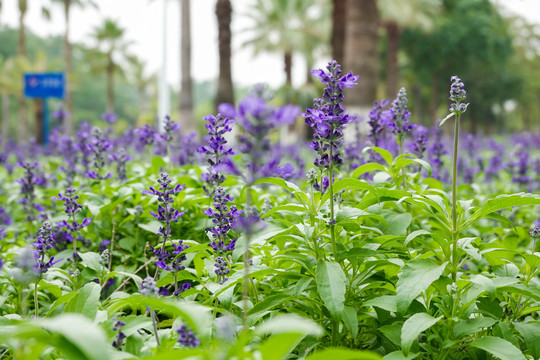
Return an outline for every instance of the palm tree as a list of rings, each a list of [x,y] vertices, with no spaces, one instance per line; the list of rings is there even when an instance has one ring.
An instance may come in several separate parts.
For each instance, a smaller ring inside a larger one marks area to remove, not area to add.
[[[185,131],[190,132],[196,130],[196,127],[193,115],[193,88],[191,72],[191,33],[190,0],[180,0],[181,2],[180,10],[181,14],[181,88],[179,96],[179,119]]]
[[[340,63],[343,63],[344,55],[345,38],[346,20],[346,10],[347,0],[333,0],[332,21],[331,47],[332,49],[332,58]]]
[[[294,52],[299,51],[307,58],[309,68],[312,62],[312,54],[316,47],[326,42],[328,31],[327,11],[323,10],[323,2],[319,1],[289,0],[259,0],[249,8],[246,16],[250,18],[253,25],[243,31],[251,33],[252,38],[245,42],[242,46],[253,46],[255,56],[261,52],[277,52],[283,55],[286,84],[290,85],[292,81],[292,57]]]
[[[18,33],[17,54],[19,58],[26,58],[26,44],[24,23],[28,8],[28,0],[18,0],[19,14],[19,24]],[[19,116],[18,133],[18,141],[22,142],[26,139],[28,123],[27,122],[27,112],[25,99],[21,91],[17,96],[18,100],[18,112]],[[50,14],[47,7],[41,6],[42,14],[46,19],[50,19]]]
[[[114,80],[115,74],[123,75],[123,71],[120,65],[121,60],[125,55],[129,43],[125,42],[123,38],[125,30],[117,25],[112,19],[106,19],[101,27],[96,27],[91,35],[97,43],[95,48],[88,53],[92,61],[90,63],[95,72],[105,72],[107,83],[107,107],[106,111],[111,113],[115,111],[114,94]]]
[[[347,105],[354,107],[356,111],[364,112],[371,107],[373,101],[376,97],[377,93],[378,69],[379,57],[378,47],[379,43],[378,29],[379,27],[379,13],[376,0],[348,0],[347,9],[346,30],[344,60],[343,69],[347,72],[351,71],[356,75],[360,75],[360,79],[357,86],[348,90],[348,94],[346,98]]]
[[[215,11],[217,17],[218,29],[219,68],[217,92],[214,102],[216,107],[222,103],[234,103],[234,89],[232,81],[231,64],[231,39],[232,35],[230,26],[232,18],[232,6],[230,0],[217,0]]]
[[[4,147],[9,137],[9,107],[10,99],[9,94],[6,87],[2,84],[2,80],[0,77],[0,91],[2,103],[1,120],[0,133],[1,131],[1,143]],[[5,64],[4,60],[0,58],[0,69],[1,69],[0,73],[4,74],[9,69],[4,69]],[[0,6],[1,8],[1,1]]]
[[[417,27],[428,31],[433,25],[433,21],[436,17],[441,7],[439,0],[402,0],[397,2],[389,0],[379,0],[379,8],[381,13],[382,25],[386,29],[387,42],[388,46],[387,51],[386,88],[387,97],[392,98],[396,96],[399,86],[398,54],[400,46],[400,39],[403,28]]]
[[[64,51],[65,71],[66,79],[65,100],[67,111],[71,114],[65,120],[66,129],[69,133],[73,133],[73,93],[71,81],[72,79],[72,54],[71,45],[69,37],[70,23],[70,13],[73,5],[82,8],[86,6],[91,6],[97,9],[97,3],[93,0],[52,0],[55,2],[63,6],[64,10],[65,25],[64,40]]]

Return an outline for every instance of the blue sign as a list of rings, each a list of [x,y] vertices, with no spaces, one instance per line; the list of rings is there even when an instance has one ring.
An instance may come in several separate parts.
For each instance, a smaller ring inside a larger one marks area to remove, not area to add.
[[[64,98],[65,79],[63,73],[33,73],[24,75],[24,96],[31,98],[46,98],[50,97],[57,98]]]

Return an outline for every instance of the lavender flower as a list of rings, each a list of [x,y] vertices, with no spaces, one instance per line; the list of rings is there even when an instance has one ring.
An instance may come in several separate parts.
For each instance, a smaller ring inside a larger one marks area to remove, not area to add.
[[[63,124],[65,119],[69,117],[70,117],[70,113],[66,111],[61,107],[60,108],[52,113],[51,116],[59,121],[60,124]]]
[[[107,123],[112,124],[117,120],[118,116],[118,115],[113,112],[106,112],[108,113],[103,113],[101,116],[101,118],[107,122]]]
[[[115,318],[111,319],[115,322],[113,328],[113,330],[118,332],[116,336],[115,335],[115,340],[113,341],[112,346],[119,350],[121,350],[121,348],[124,343],[126,336],[122,331],[123,326],[125,326],[125,322],[119,320]]]
[[[42,226],[38,231],[37,239],[36,242],[32,243],[35,249],[35,253],[38,259],[38,272],[42,274],[48,271],[51,266],[61,261],[61,259],[54,261],[54,256],[50,256],[49,260],[46,263],[45,260],[46,256],[49,256],[49,252],[53,247],[54,240],[53,233],[50,223],[44,222]]]
[[[11,272],[11,276],[16,280],[22,283],[27,283],[34,280],[40,275],[39,266],[37,255],[34,250],[30,246],[26,246],[19,251],[14,263],[14,267]]]
[[[257,86],[257,89],[241,101],[236,110],[231,104],[221,104],[218,108],[222,114],[235,119],[244,132],[238,136],[238,147],[240,152],[246,155],[244,159],[247,172],[242,174],[230,161],[225,167],[229,170],[239,175],[243,175],[247,184],[252,184],[259,176],[282,176],[282,174],[291,172],[291,165],[279,166],[280,159],[271,158],[276,154],[272,154],[270,140],[267,138],[271,131],[277,127],[294,123],[299,111],[298,106],[288,105],[277,108],[267,104],[267,99],[262,97],[263,96],[261,88]],[[274,172],[269,175],[269,171]]]
[[[105,160],[106,152],[111,148],[111,144],[106,138],[102,131],[98,128],[94,128],[92,132],[92,137],[90,142],[87,146],[93,155],[93,166],[95,170],[88,171],[86,175],[90,178],[98,180],[102,180],[110,178],[113,175],[110,173],[102,174],[105,166]]]
[[[165,227],[161,227],[158,234],[166,240],[170,238],[171,234],[171,228],[170,224],[177,221],[184,213],[174,209],[171,204],[175,201],[172,196],[178,193],[184,189],[185,185],[175,185],[174,187],[170,185],[172,181],[169,177],[168,173],[162,172],[158,180],[159,186],[159,190],[157,190],[152,187],[148,188],[151,190],[144,190],[143,193],[158,196],[158,214],[150,210],[150,214],[156,218],[156,219],[165,223]]]
[[[381,143],[381,137],[385,128],[383,122],[382,117],[383,109],[387,107],[391,101],[383,99],[380,103],[374,100],[374,104],[370,111],[368,123],[370,127],[370,131],[368,137],[372,145],[376,147],[380,147]]]
[[[148,124],[143,125],[145,126],[135,129],[135,134],[137,138],[138,143],[137,146],[138,150],[141,151],[147,146],[154,144],[156,139],[157,133],[155,129],[152,125]]]
[[[57,198],[53,196],[52,200],[62,201],[64,202],[65,212],[68,216],[69,222],[65,220],[57,223],[58,226],[63,228],[66,230],[65,235],[66,236],[65,241],[68,242],[73,243],[73,256],[76,260],[78,256],[76,250],[77,249],[76,242],[81,240],[84,244],[84,239],[80,233],[80,231],[91,223],[92,218],[85,218],[80,222],[77,221],[76,216],[82,209],[82,207],[77,200],[79,196],[75,194],[75,189],[68,187],[65,192],[65,195],[59,193]],[[76,238],[72,235],[76,234]]]
[[[414,138],[414,142],[410,144],[410,151],[414,154],[419,158],[422,159],[425,151],[426,151],[426,146],[429,139],[427,135],[428,135],[428,129],[422,126],[418,126],[413,132]]]
[[[215,265],[219,283],[228,281],[225,275],[229,273],[228,265],[223,255],[234,250],[237,238],[231,231],[234,225],[240,216],[241,212],[233,205],[229,208],[227,204],[233,200],[231,196],[227,194],[221,186],[218,186],[214,193],[214,209],[211,208],[203,210],[204,214],[212,218],[212,222],[216,225],[205,230],[212,235],[213,241],[208,245],[212,247],[214,254],[219,255],[216,261]]]
[[[457,116],[458,115],[464,113],[467,109],[468,104],[462,103],[467,97],[467,93],[465,89],[463,83],[459,77],[454,75],[451,78],[452,83],[451,86],[449,99],[453,102],[450,107],[449,111]]]
[[[91,162],[90,158],[91,158],[92,154],[91,145],[90,145],[92,137],[92,126],[86,122],[82,122],[79,126],[76,135],[77,141],[79,145],[81,153],[81,162],[84,167],[84,174],[88,173],[90,170],[89,166]]]
[[[384,122],[392,131],[397,137],[397,142],[400,147],[400,154],[405,134],[413,129],[415,125],[409,123],[409,119],[411,114],[407,107],[408,100],[405,88],[401,88],[398,93],[397,98],[392,103],[389,109],[382,112],[381,116]]]
[[[341,77],[342,71],[340,65],[335,61],[331,61],[327,66],[328,73],[321,69],[311,71],[312,74],[327,86],[324,90],[323,99],[314,99],[314,108],[305,110],[307,111],[301,115],[305,117],[305,121],[315,132],[313,141],[308,145],[320,155],[313,163],[321,169],[342,165],[342,161],[340,153],[340,149],[343,141],[343,129],[344,125],[352,121],[352,117],[345,113],[345,109],[342,104],[344,100],[343,90],[348,87],[354,87],[359,77],[349,73]]]
[[[200,343],[195,334],[191,331],[188,328],[184,323],[181,327],[176,330],[179,336],[177,342],[186,347],[197,347]]]
[[[7,213],[3,207],[0,207],[0,225],[9,225],[13,223],[12,219],[11,218],[8,213]]]
[[[443,181],[448,181],[448,174],[447,170],[444,166],[443,156],[449,153],[442,140],[442,135],[441,131],[439,127],[435,127],[432,129],[433,133],[433,141],[428,151],[428,159],[432,167],[432,178]]]
[[[179,124],[170,119],[172,118],[168,115],[166,117],[165,115],[164,127],[164,131],[162,135],[161,133],[161,137],[168,145],[173,139],[173,135],[179,128]]]
[[[212,115],[207,115],[202,119],[208,122],[205,126],[208,131],[208,145],[202,146],[197,149],[198,153],[203,153],[207,155],[207,160],[210,166],[208,170],[208,174],[203,174],[202,177],[207,184],[204,188],[208,195],[211,196],[216,186],[219,186],[225,180],[225,176],[220,173],[220,169],[226,157],[234,154],[233,150],[226,146],[227,142],[224,135],[232,130],[232,125],[236,122],[219,114],[215,117]]]
[[[29,164],[31,163],[18,163],[25,171],[23,178],[16,180],[21,186],[21,195],[24,197],[18,201],[24,205],[27,221],[33,221],[36,217],[35,212],[40,212],[44,210],[44,207],[36,203],[35,187],[45,184],[45,178],[40,175],[37,169],[38,165],[37,163]]]
[[[530,229],[530,231],[529,233],[532,238],[540,238],[540,226],[535,224],[533,224]]]
[[[129,156],[124,148],[119,148],[116,152],[109,154],[109,159],[115,162],[116,166],[116,170],[118,179],[123,182],[123,181],[127,180],[126,169],[126,163],[131,160],[131,157]]]
[[[156,285],[156,281],[151,277],[147,277],[142,281],[141,285],[141,289],[139,291],[142,295],[151,296],[158,296],[159,290]]]

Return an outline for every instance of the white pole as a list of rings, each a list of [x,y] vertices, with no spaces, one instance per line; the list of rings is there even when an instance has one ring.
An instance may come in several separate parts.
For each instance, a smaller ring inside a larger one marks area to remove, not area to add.
[[[163,15],[162,22],[163,26],[162,31],[162,60],[159,83],[158,98],[158,117],[157,121],[159,132],[163,131],[164,124],[164,120],[166,115],[170,115],[170,106],[169,91],[167,83],[167,73],[166,71],[167,63],[167,6],[168,0],[163,0]]]

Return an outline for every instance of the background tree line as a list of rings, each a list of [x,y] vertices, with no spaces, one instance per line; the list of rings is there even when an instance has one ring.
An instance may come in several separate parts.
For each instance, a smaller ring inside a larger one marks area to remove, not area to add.
[[[317,91],[308,72],[304,85],[297,87],[292,86],[292,74],[297,66],[293,59],[303,59],[302,68],[310,70],[318,60],[332,58],[342,63],[343,69],[361,75],[359,86],[349,91],[347,105],[356,112],[365,113],[375,99],[395,97],[398,88],[404,85],[408,89],[414,116],[419,123],[430,125],[445,112],[447,80],[453,74],[460,74],[470,91],[470,130],[488,132],[538,129],[540,106],[540,31],[538,25],[529,24],[523,18],[506,16],[489,0],[316,0],[251,0],[249,8],[235,9],[233,0],[215,0],[215,13],[218,32],[219,74],[215,82],[198,83],[191,80],[191,37],[190,0],[177,0],[177,5],[181,15],[179,48],[181,53],[179,91],[171,93],[171,102],[185,129],[191,130],[201,126],[197,121],[204,112],[215,112],[215,106],[222,102],[233,102],[245,90],[233,86],[231,40],[236,34],[231,31],[231,23],[237,15],[250,19],[251,25],[242,31],[247,39],[242,46],[253,50],[255,56],[268,53],[279,54],[283,60],[283,68],[265,71],[283,71],[285,82],[277,91],[277,101],[307,104]],[[18,0],[19,24],[17,30],[0,25],[0,90],[2,102],[2,137],[16,133],[19,139],[26,138],[32,111],[39,108],[39,103],[22,98],[22,73],[30,71],[64,70],[68,75],[68,88],[65,107],[73,116],[67,119],[65,125],[71,132],[75,124],[85,119],[96,120],[104,111],[115,112],[125,121],[124,125],[153,121],[156,113],[156,75],[148,73],[143,61],[129,53],[130,43],[123,29],[114,20],[108,19],[90,32],[94,41],[93,45],[72,44],[69,37],[70,11],[75,6],[97,6],[97,1],[59,0],[44,2]],[[29,6],[42,6],[43,15],[48,18],[52,6],[62,6],[67,25],[64,36],[44,38],[25,29],[25,17]]]

